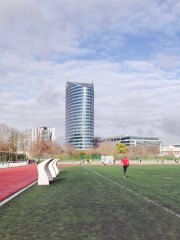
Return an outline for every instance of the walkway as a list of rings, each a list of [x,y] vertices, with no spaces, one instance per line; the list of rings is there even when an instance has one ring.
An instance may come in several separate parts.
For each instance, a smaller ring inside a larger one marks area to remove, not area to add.
[[[22,189],[26,187],[37,180],[38,180],[38,174],[37,165],[29,165],[28,167],[26,166],[12,168],[0,169],[0,202],[4,200],[8,197],[12,195]],[[67,164],[59,165],[58,163],[58,167],[63,166],[72,166],[72,164]]]

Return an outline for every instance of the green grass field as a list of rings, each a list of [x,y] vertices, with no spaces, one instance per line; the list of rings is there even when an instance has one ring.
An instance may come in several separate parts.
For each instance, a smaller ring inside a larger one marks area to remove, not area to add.
[[[39,186],[36,184],[26,191],[0,208],[0,240],[8,239],[12,240],[16,239],[20,240],[27,239],[27,240],[42,239],[54,240],[59,239],[86,239],[90,240],[99,239],[104,240],[123,239],[163,240],[176,239],[180,239],[180,166],[155,166],[129,166],[127,173],[127,179],[123,180],[123,173],[122,166],[117,165],[105,166],[86,166],[61,167],[61,172],[49,186]]]

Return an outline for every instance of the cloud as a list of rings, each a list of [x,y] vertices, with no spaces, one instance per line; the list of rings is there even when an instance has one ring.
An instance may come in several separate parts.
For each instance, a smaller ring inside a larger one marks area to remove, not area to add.
[[[47,89],[40,93],[41,94],[37,96],[37,102],[41,102],[39,103],[44,104],[48,106],[49,105],[50,107],[50,105],[54,106],[58,106],[60,103],[61,97],[62,99],[61,92],[57,90],[52,89],[54,88],[50,88],[48,89]]]
[[[17,127],[50,126],[56,126],[57,136],[62,138],[64,134],[65,104],[65,84],[66,80],[84,82],[90,82],[93,78],[95,89],[95,134],[101,136],[121,135],[126,133],[135,134],[141,134],[138,129],[147,134],[154,131],[156,136],[164,132],[164,128],[158,127],[164,117],[174,113],[179,105],[178,96],[179,89],[177,85],[179,80],[169,78],[169,73],[164,72],[155,67],[155,72],[149,76],[144,70],[134,71],[134,65],[127,63],[113,63],[105,61],[91,61],[76,60],[63,63],[41,62],[28,61],[22,65],[22,71],[10,74],[11,81],[3,86],[3,94],[0,102],[2,110],[7,112],[2,117],[3,122],[7,121],[9,124]],[[91,71],[91,75],[86,74]]]
[[[157,63],[163,68],[168,70],[175,69],[179,66],[180,66],[180,60],[179,56],[173,55],[168,55],[163,53],[159,53],[157,56]]]
[[[153,0],[147,4],[143,1],[131,0],[127,2],[117,0],[110,2],[106,0],[96,0],[88,1],[78,0],[70,1],[64,0],[60,1],[54,0],[50,1],[22,1],[18,0],[12,1],[8,0],[1,3],[0,18],[1,22],[0,27],[1,32],[0,45],[2,49],[9,49],[25,57],[39,57],[42,59],[48,59],[53,56],[58,56],[58,54],[73,54],[77,55],[86,54],[90,50],[83,46],[88,42],[92,43],[95,37],[95,42],[92,46],[96,46],[104,45],[105,50],[111,50],[123,45],[124,34],[148,34],[149,32],[161,32],[167,35],[176,34],[179,30],[180,25],[178,20],[180,15],[178,10],[180,7],[177,2],[173,2]]]
[[[179,93],[180,88],[179,71],[179,58],[178,37],[180,26],[180,4],[174,0],[163,1],[155,0],[148,2],[136,0],[125,1],[121,0],[110,1],[106,0],[93,0],[89,1],[79,0],[69,1],[71,0],[34,1],[7,0],[1,2],[0,15],[0,90],[1,96],[0,101],[1,121],[20,129],[41,126],[56,127],[56,135],[61,141],[64,137],[65,107],[65,84],[66,80],[77,82],[94,82],[95,92],[95,134],[104,137],[126,134],[151,134],[162,136],[168,144],[169,139],[177,139],[178,127],[177,123],[172,116],[180,117],[176,110],[180,108]],[[171,129],[168,124],[174,125]]]
[[[144,61],[124,61],[123,64],[122,68],[125,69],[127,70],[125,71],[129,71],[142,72],[140,73],[144,72],[147,73],[155,72],[157,70],[154,64],[150,62]]]
[[[180,127],[179,122],[177,118],[174,118],[170,116],[168,117],[164,117],[162,120],[162,126],[161,126],[163,131],[168,134],[174,135],[179,137],[180,135]]]
[[[140,136],[144,135],[144,131],[142,129],[138,128],[137,128],[136,132],[137,130],[137,135],[141,135]]]

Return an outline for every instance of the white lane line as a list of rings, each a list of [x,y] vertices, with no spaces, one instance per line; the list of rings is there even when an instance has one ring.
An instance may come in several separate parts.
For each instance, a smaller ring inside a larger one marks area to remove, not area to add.
[[[94,173],[104,178],[117,185],[136,195],[153,204],[159,207],[172,214],[173,215],[174,215],[179,218],[180,218],[180,215],[165,207],[147,198],[140,194],[139,194],[132,190],[126,187],[125,187],[118,183],[113,181],[113,180],[110,179],[92,170],[85,167],[83,167]]]
[[[26,187],[20,190],[14,194],[4,200],[0,202],[0,206],[4,205],[5,204],[20,194],[32,186],[39,181],[37,181],[36,179],[36,181],[32,183]]]
[[[173,178],[167,177],[163,177],[167,179],[171,179]]]

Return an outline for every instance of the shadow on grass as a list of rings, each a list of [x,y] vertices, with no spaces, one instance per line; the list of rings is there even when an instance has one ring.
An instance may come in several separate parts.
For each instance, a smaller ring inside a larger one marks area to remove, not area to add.
[[[63,182],[66,181],[67,178],[54,178],[53,181],[50,181],[50,184],[55,184],[59,182]]]
[[[62,171],[58,174],[61,174],[68,173],[68,171]]]

